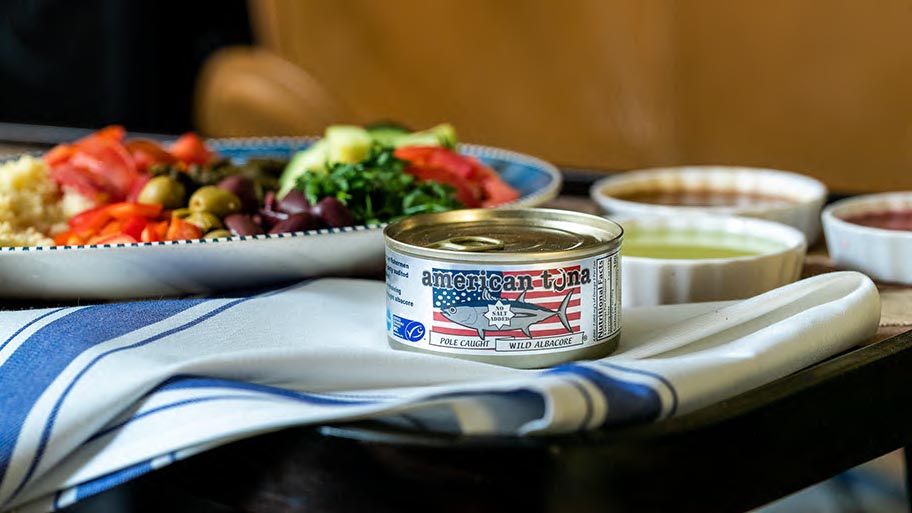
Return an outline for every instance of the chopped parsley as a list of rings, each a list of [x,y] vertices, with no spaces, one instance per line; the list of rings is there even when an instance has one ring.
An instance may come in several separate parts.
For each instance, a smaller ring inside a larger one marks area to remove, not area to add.
[[[307,171],[296,181],[296,188],[302,191],[311,204],[315,204],[324,197],[333,196],[345,205],[359,223],[374,224],[389,222],[413,214],[440,212],[464,207],[455,197],[455,189],[451,186],[430,181],[420,182],[412,175],[405,172],[408,163],[393,156],[393,149],[375,145],[371,150],[367,159],[356,163],[331,163],[326,171]]]

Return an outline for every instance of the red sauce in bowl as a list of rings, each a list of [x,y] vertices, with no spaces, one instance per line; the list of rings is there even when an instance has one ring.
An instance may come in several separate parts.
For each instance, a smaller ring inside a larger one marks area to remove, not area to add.
[[[843,219],[847,222],[864,226],[890,230],[905,231],[912,231],[912,210],[893,210],[895,211],[876,212],[866,213],[854,216],[850,216]]]

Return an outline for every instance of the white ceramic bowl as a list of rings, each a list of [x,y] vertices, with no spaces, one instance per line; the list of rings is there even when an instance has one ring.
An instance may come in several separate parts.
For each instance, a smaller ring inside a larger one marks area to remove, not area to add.
[[[879,281],[912,285],[912,232],[877,228],[859,225],[844,220],[849,217],[867,213],[877,213],[898,210],[912,210],[912,191],[859,196],[835,202],[825,209],[821,215],[830,258],[840,267],[860,271]]]
[[[741,299],[751,297],[795,281],[800,275],[807,246],[804,235],[794,228],[780,223],[743,217],[698,215],[700,216],[659,216],[628,218],[610,217],[623,226],[626,233],[642,230],[695,230],[736,235],[746,235],[771,241],[783,247],[771,252],[750,256],[727,258],[687,259],[670,259],[624,256],[624,244],[621,248],[622,306],[628,307]]]
[[[783,223],[801,230],[810,244],[817,240],[820,232],[820,212],[827,196],[827,188],[822,182],[807,176],[778,170],[731,166],[686,166],[637,170],[621,173],[598,181],[591,186],[590,194],[594,201],[608,214],[616,216],[669,215],[693,214],[735,215],[766,219]],[[771,205],[720,206],[709,207],[658,205],[624,200],[617,197],[641,191],[682,190],[710,190],[771,195],[790,199],[789,204],[776,206]]]

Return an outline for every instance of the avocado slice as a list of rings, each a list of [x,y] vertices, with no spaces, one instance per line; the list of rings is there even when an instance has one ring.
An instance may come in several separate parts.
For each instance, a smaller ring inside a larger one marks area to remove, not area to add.
[[[363,127],[346,125],[335,125],[326,128],[324,139],[327,143],[329,158],[330,162],[355,163],[365,160],[368,156],[374,141],[369,133]]]
[[[277,198],[282,198],[289,192],[294,189],[298,179],[308,171],[314,171],[325,170],[329,161],[328,146],[325,139],[321,139],[306,149],[295,153],[287,165],[279,179],[280,188],[277,194]]]

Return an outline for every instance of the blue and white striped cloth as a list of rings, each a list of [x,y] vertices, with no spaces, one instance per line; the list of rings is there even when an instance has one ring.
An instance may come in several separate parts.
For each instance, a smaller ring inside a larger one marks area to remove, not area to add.
[[[862,274],[847,272],[818,276],[742,302],[660,307],[625,311],[621,347],[616,354],[604,360],[572,363],[545,370],[522,370],[389,349],[385,336],[384,285],[379,282],[333,279],[316,280],[249,296],[161,300],[0,313],[0,510],[47,511],[65,506],[174,461],[236,439],[288,426],[371,418],[421,429],[478,434],[519,434],[562,433],[635,422],[649,422],[690,411],[769,382],[848,348],[875,332],[881,311],[875,286]]]

